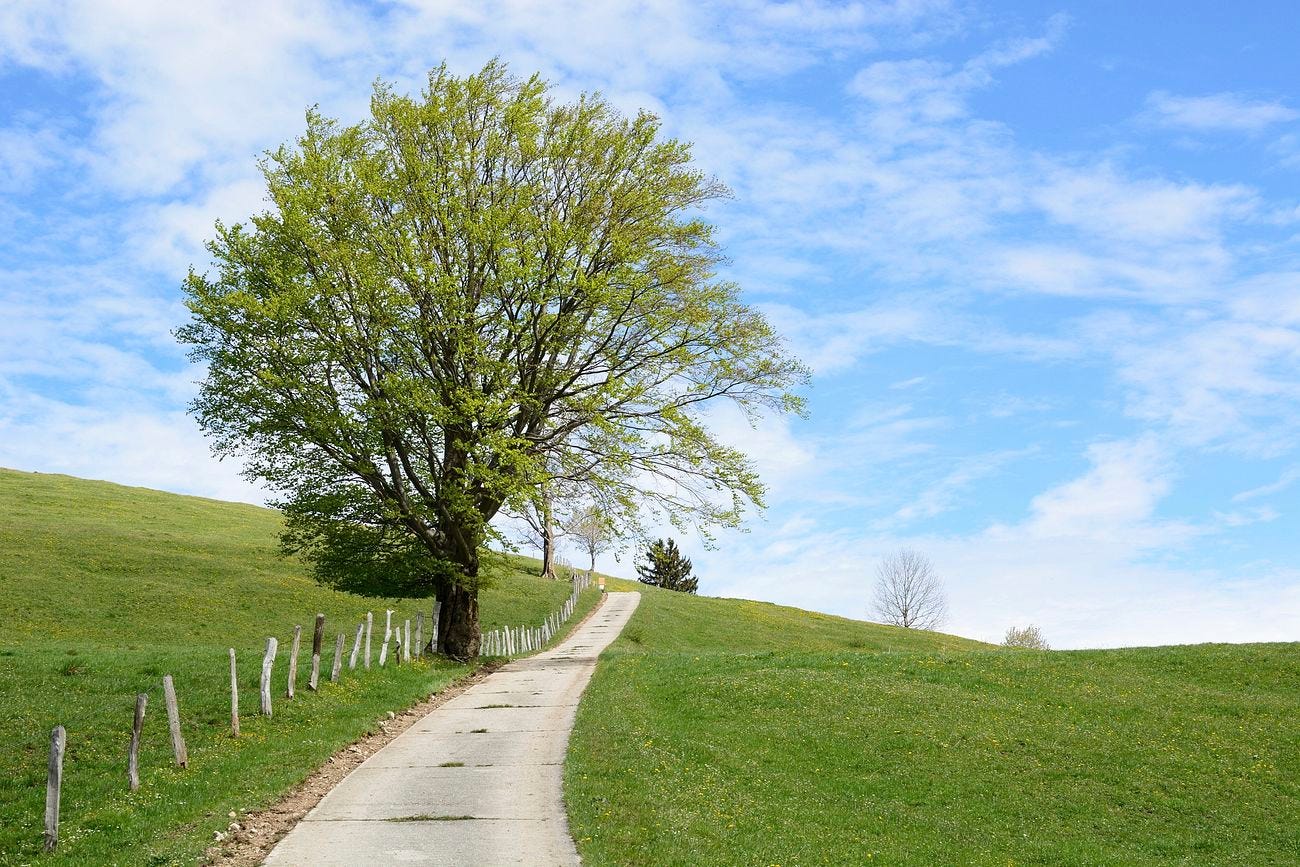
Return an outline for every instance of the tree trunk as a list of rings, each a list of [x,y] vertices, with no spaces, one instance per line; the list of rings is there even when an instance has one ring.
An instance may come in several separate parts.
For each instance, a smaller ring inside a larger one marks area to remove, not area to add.
[[[450,585],[440,597],[441,607],[439,616],[438,635],[438,650],[450,658],[463,660],[472,659],[478,655],[481,635],[478,622],[478,607],[477,591],[458,585]]]
[[[542,541],[542,566],[541,577],[556,581],[557,576],[554,567],[554,556],[555,540],[552,525],[552,512],[549,499],[543,498],[540,517]]]
[[[479,656],[481,634],[479,626],[478,585],[480,546],[484,538],[484,524],[477,515],[496,513],[494,509],[486,509],[479,505],[472,507],[458,497],[452,497],[446,503],[439,522],[440,535],[444,543],[443,557],[455,565],[458,576],[448,576],[437,589],[440,606],[438,630],[438,651],[452,659],[469,660]],[[446,462],[453,478],[460,476],[464,465],[464,454],[459,454]]]

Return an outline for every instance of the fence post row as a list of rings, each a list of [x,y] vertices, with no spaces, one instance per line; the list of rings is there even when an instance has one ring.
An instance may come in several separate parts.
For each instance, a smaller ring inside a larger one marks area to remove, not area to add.
[[[547,615],[539,627],[500,627],[486,634],[483,640],[485,655],[509,656],[538,649],[550,643],[575,611],[579,593],[591,582],[585,578],[575,578],[573,591],[559,609]],[[385,611],[385,634],[379,657],[379,666],[385,666],[390,641],[396,639],[396,663],[408,662],[426,652],[437,654],[442,603],[435,598],[432,605],[428,643],[423,638],[424,612],[416,612],[414,642],[409,618],[393,634],[391,609]],[[57,844],[63,758],[66,747],[66,729],[61,725],[52,730],[45,818],[45,849],[52,852]],[[173,677],[169,674],[163,677],[164,696],[175,761],[180,768],[188,768],[187,748],[181,730],[178,702]],[[129,790],[139,789],[139,751],[148,699],[146,692],[136,696],[127,767]],[[262,715],[272,717],[271,683],[274,663],[278,650],[278,639],[267,637],[260,678],[260,710]],[[355,670],[364,639],[364,667],[370,668],[373,612],[367,612],[364,620],[358,624],[348,664],[349,670]],[[230,723],[232,737],[240,737],[239,692],[236,649],[229,647],[230,691]],[[325,614],[317,613],[313,635],[312,666],[309,688],[318,689]],[[294,696],[302,626],[297,624],[294,629],[286,692],[288,699]],[[336,634],[335,651],[330,676],[331,683],[339,681],[345,647],[345,634]]]

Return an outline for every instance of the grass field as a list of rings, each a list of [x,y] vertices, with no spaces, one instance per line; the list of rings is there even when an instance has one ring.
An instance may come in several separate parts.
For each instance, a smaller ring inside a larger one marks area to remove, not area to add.
[[[613,580],[611,589],[643,589],[643,604],[601,664],[581,707],[565,773],[572,830],[589,865],[997,864],[1300,864],[1300,644],[1204,646],[1080,652],[1007,651],[939,633],[912,632],[755,602],[689,597]],[[338,627],[351,637],[363,612],[394,608],[399,621],[427,608],[427,600],[366,599],[324,589],[276,551],[277,514],[268,510],[54,476],[0,470],[0,744],[0,864],[192,864],[228,815],[267,804],[386,714],[430,694],[469,669],[443,662],[371,669],[307,693],[309,638],[304,641],[297,698],[283,699],[291,627],[327,614],[327,665]],[[497,556],[482,601],[484,627],[538,621],[567,595],[568,585],[534,578],[534,560]],[[39,854],[48,732],[58,722],[69,729],[60,852]],[[140,792],[127,792],[124,762],[135,693],[149,693]],[[160,678],[176,677],[191,768],[173,769]],[[258,665],[266,635],[279,638],[273,719],[256,717]],[[241,675],[242,738],[228,737],[228,646],[237,648]],[[589,590],[578,614],[596,602]]]
[[[307,692],[312,624],[317,611],[327,614],[323,680],[327,680],[337,631],[346,633],[348,649],[364,611],[376,612],[375,662],[386,608],[396,609],[395,623],[429,610],[428,600],[374,599],[333,592],[314,583],[300,564],[277,554],[278,514],[269,510],[83,480],[0,470],[0,689],[0,864],[192,864],[217,830],[229,824],[228,812],[257,808],[304,778],[331,754],[373,727],[381,716],[427,696],[469,669],[443,662],[344,672],[340,683]],[[490,560],[494,583],[481,594],[483,627],[539,622],[568,595],[568,584],[535,578],[531,559],[496,556]],[[49,730],[58,723],[68,728],[60,849],[53,857],[40,854]],[[185,772],[173,768],[161,684],[164,673],[175,678],[191,765]],[[126,789],[125,759],[136,692],[150,695],[141,755],[142,787],[133,794]],[[267,635],[279,639],[272,719],[257,717],[260,662]],[[229,738],[228,647],[236,647],[240,673],[241,739]],[[296,699],[284,700],[289,646],[294,624],[305,627]],[[587,592],[580,609],[594,605],[597,592]]]
[[[1295,864],[1300,858],[1300,644],[1183,647],[1074,652],[1006,651],[935,634],[914,633],[738,600],[697,599],[613,581],[611,589],[645,589],[640,609],[603,660],[581,706],[566,768],[566,793],[573,832],[588,865],[1101,864]]]

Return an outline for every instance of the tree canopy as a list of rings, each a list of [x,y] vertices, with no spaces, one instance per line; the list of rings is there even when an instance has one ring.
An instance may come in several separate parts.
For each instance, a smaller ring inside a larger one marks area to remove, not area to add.
[[[241,456],[248,474],[274,487],[287,519],[285,544],[307,557],[323,580],[350,588],[434,592],[443,600],[442,650],[461,657],[477,654],[478,556],[502,507],[521,506],[547,481],[577,486],[625,533],[653,514],[702,527],[737,524],[746,505],[762,505],[763,486],[743,453],[716,440],[706,425],[705,408],[728,399],[748,413],[801,411],[794,389],[807,375],[760,313],[741,303],[739,287],[717,276],[723,254],[699,209],[727,191],[691,165],[689,145],[662,137],[654,115],[623,116],[597,95],[557,103],[540,78],[517,79],[495,61],[467,78],[436,68],[420,96],[400,95],[381,81],[374,89],[368,119],[347,125],[310,110],[303,136],[262,160],[269,206],[242,224],[216,226],[210,273],[191,272],[185,286],[192,318],[177,334],[208,371],[192,408],[218,454]]]

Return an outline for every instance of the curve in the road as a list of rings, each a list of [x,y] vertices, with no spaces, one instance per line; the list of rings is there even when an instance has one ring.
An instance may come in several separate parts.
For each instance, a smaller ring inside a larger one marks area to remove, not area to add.
[[[640,601],[640,593],[609,593],[601,608],[559,645],[545,652],[513,662],[436,709],[367,760],[342,781],[271,851],[265,865],[350,865],[373,863],[412,865],[575,865],[580,862],[568,829],[563,800],[563,764],[576,709],[600,653],[619,634]]]

